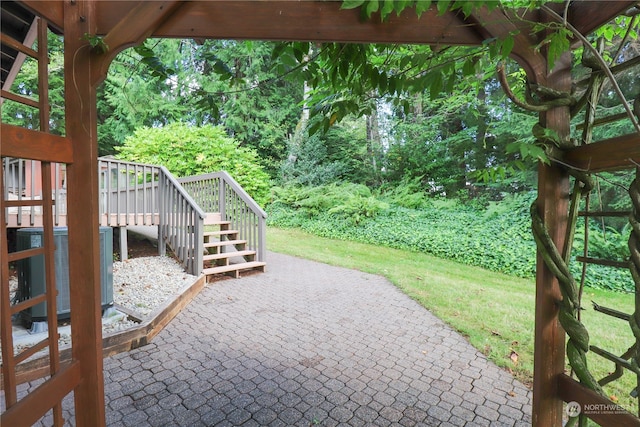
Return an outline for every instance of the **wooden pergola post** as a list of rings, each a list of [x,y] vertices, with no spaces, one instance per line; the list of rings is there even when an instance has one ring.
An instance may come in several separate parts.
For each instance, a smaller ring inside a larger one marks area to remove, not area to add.
[[[558,281],[549,269],[538,252],[537,260],[536,279],[533,405],[533,427],[562,426],[563,402],[558,392],[557,378],[564,372],[565,354],[565,332],[558,320],[558,303],[562,298],[559,288]],[[539,170],[537,208],[547,227],[550,236],[559,248],[563,247],[566,233],[570,190],[568,173],[562,168],[553,164],[549,166],[541,164]],[[556,63],[553,71],[549,72],[544,81],[544,85],[563,92],[571,92],[571,53],[565,53]],[[556,131],[561,139],[568,139],[570,131],[570,114],[569,107],[556,107],[540,115],[541,124],[547,128]]]
[[[74,152],[74,162],[67,168],[68,190],[68,225],[70,302],[72,329],[72,359],[80,360],[81,380],[74,393],[77,426],[105,426],[104,380],[103,373],[100,282],[99,241],[98,177],[97,164],[98,155],[96,87],[91,83],[90,72],[97,65],[85,34],[95,34],[95,2],[84,0],[64,1],[65,116],[66,120],[66,136],[71,140]]]

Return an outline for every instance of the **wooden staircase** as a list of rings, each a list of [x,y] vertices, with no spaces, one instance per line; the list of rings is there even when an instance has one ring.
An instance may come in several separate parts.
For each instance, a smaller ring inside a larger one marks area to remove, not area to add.
[[[204,267],[203,272],[206,276],[221,274],[229,275],[236,278],[240,278],[240,272],[253,270],[265,272],[266,262],[256,261],[256,251],[246,249],[247,241],[238,238],[239,231],[230,228],[230,222],[221,220],[220,214],[207,214],[204,222],[205,230],[203,234],[204,243],[203,246],[205,252],[203,256]]]

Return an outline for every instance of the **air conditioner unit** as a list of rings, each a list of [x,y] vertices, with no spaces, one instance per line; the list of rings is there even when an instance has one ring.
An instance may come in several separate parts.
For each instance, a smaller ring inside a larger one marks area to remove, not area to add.
[[[54,257],[56,286],[58,291],[57,300],[57,319],[70,319],[69,261],[68,254],[68,227],[54,227],[54,238],[55,252]],[[44,255],[37,255],[17,262],[19,300],[23,300],[43,294],[46,289]],[[100,268],[101,290],[101,304],[103,310],[113,305],[113,240],[111,227],[100,227],[99,231],[100,241]],[[24,250],[43,246],[43,228],[24,228],[17,231],[16,245],[18,250]],[[28,323],[46,320],[47,316],[47,310],[46,303],[40,303],[22,312],[22,316]]]

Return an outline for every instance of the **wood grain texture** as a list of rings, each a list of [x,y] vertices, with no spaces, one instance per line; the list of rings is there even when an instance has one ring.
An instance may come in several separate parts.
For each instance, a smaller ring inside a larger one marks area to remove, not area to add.
[[[575,168],[583,171],[594,172],[612,171],[630,169],[640,164],[640,133],[635,133],[605,140],[577,147],[564,153],[561,161]]]
[[[571,2],[568,15],[570,23],[583,34],[588,34],[638,3],[637,0],[609,0],[603,1],[581,0]]]
[[[72,348],[73,360],[79,362],[82,380],[74,392],[76,423],[78,427],[105,427],[104,386],[102,348],[101,302],[99,249],[100,245],[98,215],[99,184],[97,162],[98,152],[96,87],[91,84],[91,70],[98,65],[84,34],[95,34],[96,2],[89,0],[77,0],[64,3],[64,20],[65,28],[64,47],[65,87],[73,90],[65,90],[65,120],[66,134],[73,146],[74,162],[67,166],[68,240],[70,304],[72,331]]]
[[[0,155],[4,156],[34,160],[47,161],[62,163],[73,163],[73,148],[71,142],[68,138],[23,128],[3,123],[0,123],[0,138],[3,142],[0,145]]]
[[[345,42],[364,43],[369,42],[392,43],[426,43],[440,45],[478,45],[483,41],[476,32],[454,14],[437,15],[434,7],[418,18],[413,10],[405,10],[399,18],[394,14],[385,22],[381,22],[378,14],[367,20],[361,19],[360,10],[340,10],[341,2],[307,1],[295,2],[278,0],[261,2],[245,1],[205,1],[187,2],[153,33],[154,37],[277,40],[296,40],[326,42]],[[106,34],[136,5],[131,2],[100,2],[98,6],[98,34]]]
[[[59,0],[52,0],[48,1],[38,0],[22,0],[21,3],[37,16],[45,18],[54,27],[59,30],[63,29],[64,23],[63,1]]]
[[[562,298],[557,278],[544,262],[542,255],[538,250],[536,266],[536,288],[533,390],[533,409],[532,426],[537,427],[561,426],[564,414],[561,400],[558,394],[556,377],[564,372],[565,358],[565,333],[558,319],[558,303]],[[568,224],[569,186],[569,175],[562,167],[541,164],[539,168],[537,209],[555,245],[559,248],[563,248]],[[559,91],[569,91],[571,87],[571,55],[565,52],[557,61],[554,69],[548,71],[545,77],[548,85]],[[570,112],[568,107],[560,107],[540,114],[540,120],[542,125],[557,132],[561,138],[567,138],[570,133]]]
[[[0,425],[7,426],[25,426],[35,424],[40,418],[45,413],[54,406],[57,402],[61,393],[65,390],[76,388],[81,381],[81,373],[80,364],[76,362],[72,362],[55,375],[2,414],[0,418]]]

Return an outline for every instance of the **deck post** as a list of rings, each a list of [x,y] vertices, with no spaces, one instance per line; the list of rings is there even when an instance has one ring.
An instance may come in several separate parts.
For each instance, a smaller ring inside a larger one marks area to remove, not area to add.
[[[85,426],[100,427],[105,426],[105,412],[101,317],[99,214],[99,179],[97,165],[98,158],[96,92],[96,86],[91,82],[89,71],[101,61],[93,53],[86,34],[96,34],[96,3],[88,0],[64,1],[64,21],[65,103],[66,135],[72,142],[74,159],[67,169],[68,185],[68,232],[70,300],[72,331],[72,358],[79,363],[81,381],[74,392],[76,424],[81,427]]]
[[[118,239],[120,254],[120,261],[124,261],[128,260],[128,244],[127,237],[128,235],[126,226],[118,227],[119,233],[119,239]]]
[[[533,427],[558,427],[562,425],[563,411],[563,402],[558,393],[557,377],[564,373],[565,349],[565,333],[558,319],[558,302],[562,299],[558,281],[546,265],[538,251],[537,262],[536,283],[533,406]],[[541,164],[539,168],[537,208],[556,246],[562,248],[564,244],[567,222],[570,191],[568,173],[558,165],[549,166]],[[540,121],[543,126],[557,132],[561,140],[568,139],[570,131],[570,114],[569,107],[557,107],[541,114]],[[559,91],[570,92],[571,86],[571,58],[569,52],[557,60],[555,68],[546,77],[546,85]]]

